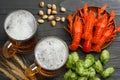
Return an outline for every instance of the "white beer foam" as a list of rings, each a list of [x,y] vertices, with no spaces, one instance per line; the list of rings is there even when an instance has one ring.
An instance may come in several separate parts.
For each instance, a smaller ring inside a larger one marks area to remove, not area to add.
[[[25,40],[31,37],[36,32],[37,28],[37,24],[35,19],[33,15],[29,12],[25,10],[18,10],[16,11],[15,11],[8,15],[8,16],[5,21],[4,26],[5,30],[9,37],[10,37],[16,40]]]
[[[53,37],[49,38],[51,37],[44,39],[38,43],[35,49],[35,57],[38,64],[43,68],[49,70],[55,70],[63,66],[65,63],[67,59],[68,55],[68,49],[66,45],[65,46],[64,42],[56,38]]]

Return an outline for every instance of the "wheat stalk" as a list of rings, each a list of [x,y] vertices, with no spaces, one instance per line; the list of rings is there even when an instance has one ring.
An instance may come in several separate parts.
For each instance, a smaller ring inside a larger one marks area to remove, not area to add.
[[[20,69],[13,64],[13,63],[7,60],[6,61],[7,65],[12,69],[16,71],[21,75],[22,75],[23,78],[24,76],[24,80],[29,80]]]
[[[15,70],[11,70],[14,74],[18,76],[23,80],[28,80],[30,79],[26,79],[22,74],[20,74],[16,71]]]
[[[6,76],[12,80],[18,80],[6,70],[0,67],[0,71],[6,75]]]
[[[17,75],[12,72],[12,69],[7,66],[7,65],[0,61],[0,63],[3,67],[7,69],[7,71],[12,75],[14,75],[14,77],[15,77],[20,80],[22,79]]]
[[[14,58],[21,67],[24,71],[26,68],[27,68],[25,64],[23,62],[18,56],[15,55],[13,56]]]

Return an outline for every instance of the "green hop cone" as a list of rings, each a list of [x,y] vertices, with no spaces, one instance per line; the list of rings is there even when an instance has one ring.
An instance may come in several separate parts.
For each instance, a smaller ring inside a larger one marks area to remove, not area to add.
[[[84,61],[79,59],[76,63],[76,67],[84,67]]]
[[[89,77],[89,73],[90,74],[88,69],[84,69],[83,74],[82,72],[81,76],[88,77]]]
[[[71,72],[73,71],[69,70],[65,73],[64,78],[64,80],[69,80],[69,78],[71,74]]]
[[[87,54],[87,56],[85,58],[84,67],[87,68],[88,68],[94,64],[95,60],[94,56],[91,54]]]
[[[96,71],[97,72],[101,74],[103,70],[103,67],[101,62],[99,61],[101,60],[97,60],[93,66]]]
[[[70,79],[71,80],[77,80],[77,74],[74,72],[72,72]]]
[[[66,68],[67,68],[71,69],[73,65],[73,59],[71,55],[70,56],[69,54],[68,59],[66,63]]]
[[[63,80],[77,80],[77,74],[70,69],[71,70],[69,70],[65,73],[64,78]]]
[[[78,75],[83,76],[81,77],[88,76],[89,75],[88,70],[89,69],[85,69],[84,66],[84,61],[82,60],[78,60],[76,63],[76,69],[75,70]]]
[[[76,67],[76,73],[81,76],[83,75],[84,71],[84,67]]]
[[[112,67],[110,67],[106,69],[102,72],[102,77],[105,78],[109,77],[110,76],[111,76],[114,71],[114,68]]]
[[[84,68],[83,66],[79,67],[76,67],[76,72],[79,76],[84,77],[89,77],[89,70]]]
[[[86,77],[79,77],[78,80],[88,80],[88,78]]]
[[[68,59],[66,63],[66,68],[71,69],[75,69],[75,64],[79,59],[78,53],[76,52],[72,52],[68,57]]]
[[[100,62],[101,60],[102,64],[106,64],[109,60],[110,58],[110,54],[108,50],[103,50],[100,56]]]
[[[89,70],[89,77],[91,78],[95,76],[96,74],[96,72],[94,68],[92,67],[90,67]]]
[[[73,52],[70,54],[73,58],[74,62],[76,62],[80,59],[79,58],[78,52]]]

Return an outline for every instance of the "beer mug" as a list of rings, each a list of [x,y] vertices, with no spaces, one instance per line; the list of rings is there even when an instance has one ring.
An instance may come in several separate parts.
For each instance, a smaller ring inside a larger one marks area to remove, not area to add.
[[[53,36],[47,37],[40,40],[36,46],[34,50],[35,60],[33,64],[31,65],[30,66],[30,67],[25,70],[26,75],[30,76],[28,77],[33,76],[38,73],[39,74],[41,75],[39,76],[50,77],[51,77],[59,75],[64,69],[64,64],[66,63],[68,56],[69,52],[68,47],[64,41],[59,38]]]
[[[19,53],[27,53],[27,51],[30,51],[34,49],[35,41],[35,36],[34,36],[37,30],[37,23],[34,16],[28,11],[26,10],[16,10],[9,14],[5,20],[4,25],[4,29],[6,33],[9,37],[8,41],[4,44],[3,49],[3,56],[7,58],[9,58],[13,56],[14,54]]]

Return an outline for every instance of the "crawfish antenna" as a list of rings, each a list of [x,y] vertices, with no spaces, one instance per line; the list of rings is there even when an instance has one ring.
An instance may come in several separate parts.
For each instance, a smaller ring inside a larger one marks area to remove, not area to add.
[[[104,12],[108,5],[106,3],[102,8],[98,9],[98,18],[100,18],[100,15]]]
[[[88,4],[86,2],[84,5],[84,14],[87,15],[88,9]]]

